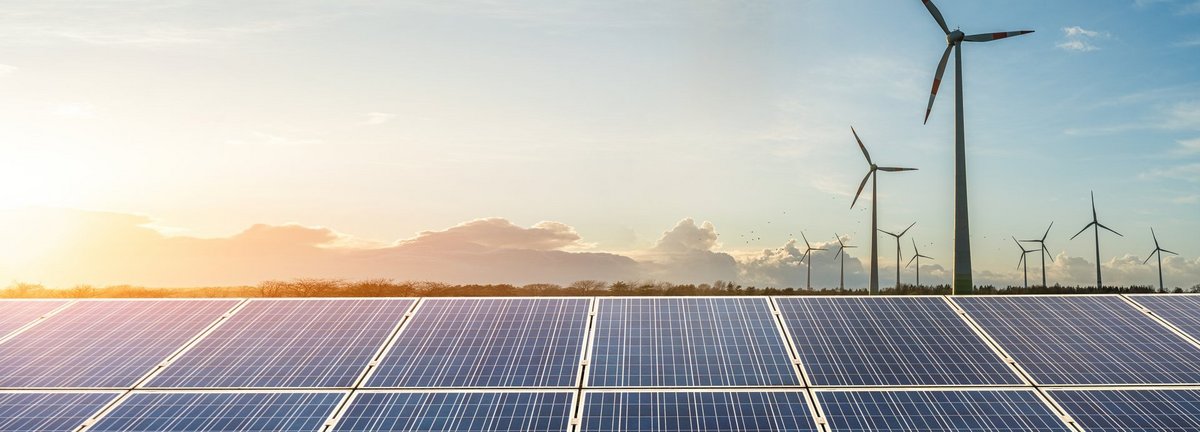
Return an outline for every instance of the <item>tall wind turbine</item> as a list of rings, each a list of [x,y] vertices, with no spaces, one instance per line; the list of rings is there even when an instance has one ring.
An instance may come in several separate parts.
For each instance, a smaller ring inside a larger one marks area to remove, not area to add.
[[[845,290],[844,277],[844,263],[846,254],[844,250],[851,248],[856,248],[856,246],[846,245],[842,240],[840,236],[835,233],[839,246],[837,253],[834,258],[837,259],[840,257],[841,274],[840,279],[840,283],[839,288],[844,291]]]
[[[921,286],[919,277],[920,271],[920,258],[933,259],[933,258],[920,254],[919,250],[916,244],[914,239],[909,239],[913,241],[912,242],[914,250],[914,256],[910,260],[906,266],[906,268],[912,264],[915,259],[916,263],[916,288]]]
[[[1162,253],[1166,253],[1174,255],[1178,255],[1177,253],[1163,249],[1160,247],[1153,229],[1151,227],[1152,235],[1153,240],[1154,238],[1155,248],[1150,254],[1144,262],[1144,264],[1148,263],[1149,259],[1153,257],[1157,254],[1158,262],[1158,269],[1160,288],[1159,292],[1165,292],[1162,273]]]
[[[808,290],[811,290],[811,276],[812,252],[817,251],[824,251],[827,249],[821,248],[815,248],[810,245],[802,231],[802,237],[806,245],[806,249],[804,254],[802,258],[802,262],[806,257],[808,261],[807,283],[806,284]]]
[[[1102,228],[1123,237],[1121,234],[1098,222],[1098,218],[1094,202],[1094,192],[1093,190],[1091,197],[1093,220],[1074,236],[1070,239],[1072,240],[1077,237],[1089,228],[1093,228],[1095,236],[1096,256],[1096,264],[1097,290],[1102,289],[1102,281],[1100,255],[1099,229]]]
[[[896,251],[897,255],[896,266],[897,267],[896,286],[897,291],[899,291],[901,287],[900,273],[901,267],[899,264],[902,258],[901,255],[900,240],[907,232],[910,229],[914,226],[916,222],[913,222],[909,227],[897,234],[882,230],[879,231],[894,237],[896,241]]]
[[[1042,287],[1047,287],[1046,275],[1045,259],[1048,255],[1053,263],[1053,257],[1046,246],[1045,242],[1052,227],[1054,222],[1052,221],[1041,239],[1022,240],[1019,242],[1028,243],[1039,243],[1041,247],[1041,261],[1042,283]]]
[[[1000,39],[1032,33],[1032,30],[968,35],[957,29],[951,32],[941,13],[931,0],[921,0],[946,35],[947,47],[937,67],[925,119],[926,124],[938,92],[951,50],[955,52],[955,86],[956,108],[955,125],[956,130],[955,155],[955,225],[953,279],[953,294],[969,294],[973,292],[971,262],[966,171],[963,87],[961,48],[962,42],[988,42]]]
[[[916,168],[884,167],[879,167],[872,160],[862,141],[852,126],[852,132],[869,166],[869,170],[860,185],[851,206],[853,208],[862,192],[868,180],[872,182],[871,238],[871,251],[869,295],[879,294],[878,256],[877,243],[877,171],[891,172],[914,171]]]
[[[1027,256],[1029,253],[1038,252],[1038,250],[1026,250],[1016,238],[1012,237],[1013,241],[1018,247],[1021,251],[1022,255],[1018,263],[1018,267],[1024,267],[1024,288],[1028,290],[1028,265]]]

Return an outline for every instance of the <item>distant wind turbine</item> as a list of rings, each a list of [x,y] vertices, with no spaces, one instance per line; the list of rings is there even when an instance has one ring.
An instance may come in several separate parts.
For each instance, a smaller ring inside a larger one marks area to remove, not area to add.
[[[941,13],[931,0],[921,0],[946,36],[947,46],[937,67],[925,118],[926,124],[929,117],[952,49],[955,54],[955,104],[955,132],[955,224],[953,278],[953,294],[968,294],[973,291],[972,278],[966,172],[963,82],[961,47],[962,42],[987,42],[1032,33],[1032,30],[966,35],[958,29],[951,31],[947,25]]]
[[[1021,251],[1022,254],[1017,266],[1024,268],[1024,288],[1028,290],[1028,265],[1027,256],[1029,253],[1040,252],[1037,250],[1026,250],[1016,238],[1012,237],[1013,241],[1018,247]]]
[[[1022,240],[1019,242],[1030,243],[1039,243],[1041,247],[1041,261],[1042,283],[1042,287],[1047,287],[1045,259],[1048,255],[1053,263],[1053,257],[1046,246],[1045,242],[1052,227],[1054,222],[1052,221],[1041,239]]]
[[[897,269],[896,284],[896,288],[898,291],[901,287],[900,271],[902,266],[898,266],[902,259],[901,255],[900,240],[907,232],[910,229],[914,226],[916,222],[913,222],[909,227],[897,234],[882,230],[879,231],[894,237],[896,241],[896,251],[897,255],[896,264]]]
[[[1088,224],[1079,232],[1070,239],[1073,240],[1089,228],[1093,228],[1095,236],[1096,258],[1096,265],[1097,287],[1098,290],[1102,288],[1102,280],[1100,254],[1099,229],[1102,228],[1123,237],[1123,235],[1100,223],[1099,223],[1094,201],[1094,190],[1091,194],[1091,200],[1093,217],[1093,221]]]
[[[853,208],[861,194],[868,180],[871,180],[872,184],[871,237],[870,277],[868,291],[872,295],[879,293],[878,257],[877,240],[877,171],[891,172],[914,171],[916,168],[884,167],[879,167],[872,160],[862,141],[852,126],[852,132],[869,166],[869,170],[860,185],[851,206]]]
[[[842,290],[845,290],[844,278],[844,266],[845,256],[848,254],[843,251],[846,249],[852,248],[856,248],[856,246],[846,245],[842,240],[840,236],[835,233],[835,237],[837,238],[839,245],[838,251],[834,258],[837,259],[840,257],[841,267],[841,272],[839,288]]]
[[[914,250],[914,256],[910,260],[906,266],[906,268],[910,265],[912,265],[915,259],[916,265],[916,287],[920,288],[920,258],[933,259],[933,258],[920,254],[919,250],[916,244],[914,239],[909,239],[913,241],[912,242]]]
[[[802,262],[806,257],[808,261],[808,267],[806,287],[809,290],[811,290],[811,284],[812,252],[817,251],[824,251],[827,249],[821,248],[815,248],[810,245],[802,231],[802,237],[806,245],[806,249],[803,257],[802,258]]]
[[[1165,292],[1162,273],[1162,253],[1166,253],[1174,255],[1178,255],[1177,253],[1163,249],[1160,247],[1153,229],[1151,228],[1153,238],[1155,245],[1155,249],[1150,254],[1144,262],[1144,265],[1148,263],[1149,259],[1153,257],[1157,254],[1159,280],[1160,288],[1159,292]]]

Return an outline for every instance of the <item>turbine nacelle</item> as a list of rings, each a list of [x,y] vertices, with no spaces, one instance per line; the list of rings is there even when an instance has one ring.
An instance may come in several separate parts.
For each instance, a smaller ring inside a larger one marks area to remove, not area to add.
[[[957,44],[961,42],[965,39],[966,35],[961,31],[956,29],[948,34],[946,37],[948,45],[953,45]]]

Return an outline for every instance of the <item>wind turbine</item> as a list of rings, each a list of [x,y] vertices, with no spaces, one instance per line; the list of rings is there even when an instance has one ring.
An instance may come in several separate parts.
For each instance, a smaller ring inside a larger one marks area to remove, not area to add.
[[[1028,267],[1027,254],[1040,251],[1036,250],[1026,250],[1016,238],[1012,237],[1014,242],[1022,252],[1021,258],[1018,263],[1018,267],[1024,267],[1024,288],[1028,290],[1028,276],[1027,271]]]
[[[1149,259],[1153,257],[1157,254],[1158,262],[1158,269],[1160,288],[1159,292],[1165,292],[1162,273],[1162,253],[1166,253],[1174,255],[1178,255],[1177,253],[1163,249],[1160,247],[1153,229],[1151,227],[1152,237],[1154,240],[1155,248],[1144,262],[1144,264],[1148,263]]]
[[[906,268],[913,263],[914,259],[916,262],[916,285],[919,289],[920,285],[920,280],[919,276],[920,272],[920,258],[933,259],[933,258],[920,254],[919,250],[914,240],[911,238],[914,250],[914,256],[910,260],[906,266]]]
[[[921,0],[946,36],[947,46],[936,70],[925,118],[927,124],[933,104],[938,92],[951,50],[955,52],[955,104],[955,129],[955,226],[953,276],[953,294],[969,294],[973,291],[971,261],[966,172],[963,83],[961,46],[962,42],[988,42],[1000,39],[1032,33],[1032,30],[966,35],[958,29],[951,31],[947,25],[941,13],[931,0]]]
[[[901,255],[900,240],[907,232],[910,229],[914,226],[916,222],[913,222],[909,227],[897,234],[882,230],[879,231],[892,236],[896,238],[896,246],[897,258],[896,263],[897,267],[896,288],[898,291],[901,288],[900,273],[901,266],[898,265],[901,261]]]
[[[1079,232],[1070,239],[1073,240],[1089,228],[1093,228],[1095,236],[1096,256],[1096,265],[1097,287],[1098,290],[1102,289],[1102,282],[1100,256],[1099,229],[1102,228],[1123,237],[1121,234],[1098,222],[1098,218],[1094,202],[1094,190],[1091,194],[1091,201],[1092,205],[1093,221],[1088,224]]]
[[[1022,240],[1019,242],[1032,243],[1039,243],[1041,247],[1041,261],[1042,283],[1042,287],[1047,287],[1046,275],[1045,259],[1048,255],[1053,263],[1053,257],[1046,246],[1045,242],[1053,225],[1053,220],[1041,239]]]
[[[840,283],[839,287],[841,290],[845,290],[844,279],[844,262],[846,254],[843,250],[851,248],[856,248],[856,246],[846,245],[839,236],[835,232],[835,237],[837,238],[839,245],[838,251],[834,258],[838,259],[840,255],[841,269]]]
[[[811,277],[812,251],[824,251],[827,249],[821,248],[814,248],[810,245],[802,231],[802,237],[806,245],[806,249],[803,257],[802,258],[802,262],[806,257],[808,260],[808,267],[807,282],[806,282],[808,290],[811,290]]]
[[[914,171],[916,168],[884,167],[879,167],[872,160],[865,146],[852,126],[851,128],[856,140],[869,166],[869,170],[860,185],[851,206],[853,208],[862,192],[868,180],[872,181],[871,241],[870,280],[868,290],[870,295],[879,294],[877,235],[877,171],[891,172]]]

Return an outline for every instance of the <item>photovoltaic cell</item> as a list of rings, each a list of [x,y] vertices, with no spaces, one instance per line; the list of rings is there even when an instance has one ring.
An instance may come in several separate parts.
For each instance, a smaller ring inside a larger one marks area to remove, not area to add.
[[[1200,391],[1189,389],[1169,389],[1155,390],[1135,389],[1123,390],[1047,390],[1048,395],[1073,418],[1074,422],[1088,431],[1200,431]]]
[[[129,387],[239,302],[232,300],[82,300],[0,344],[0,387],[14,388]]]
[[[89,418],[120,395],[116,392],[36,392],[0,392],[0,430],[7,432],[67,432],[76,431]]]
[[[559,391],[554,392],[358,392],[332,430],[336,432],[431,431],[558,432],[568,431],[574,393]]]
[[[103,416],[89,431],[98,432],[268,432],[316,432],[320,430],[345,395],[340,392],[216,392],[210,393],[188,392],[165,392],[147,393],[135,392]]]
[[[159,388],[214,387],[222,388],[351,387],[385,343],[415,300],[409,299],[307,299],[303,300],[252,300],[156,376],[146,386]]]
[[[588,298],[498,299],[440,298],[424,300],[398,335],[393,345],[367,380],[367,387],[576,387],[586,332],[590,302]]]
[[[1164,294],[1160,295],[1140,295],[1128,296],[1136,302],[1150,310],[1156,315],[1171,323],[1187,335],[1200,339],[1200,296],[1192,295],[1183,295]]]
[[[600,298],[594,325],[595,336],[589,368],[588,385],[594,387],[728,387],[796,386],[801,384],[766,298]]]
[[[890,390],[886,391],[818,391],[814,393],[831,432],[856,431],[911,431],[915,432],[964,431],[1022,432],[1031,431],[1072,431],[1032,390],[974,390],[952,391],[945,390],[927,391]]]
[[[955,312],[941,297],[905,297],[883,298],[848,297],[792,297],[777,299],[777,303],[810,381],[818,386],[1019,385],[1024,382]]]
[[[955,301],[1038,383],[1044,385],[1183,384],[1200,382],[1200,350],[1116,296],[999,296],[995,297],[955,297]]]
[[[45,314],[50,312],[67,303],[67,300],[0,300],[0,338],[8,335]]]
[[[759,432],[778,431],[783,432],[818,431],[804,391],[715,391],[658,392],[642,391],[602,392],[590,391],[584,393],[581,432],[698,432],[713,431],[736,432]]]

